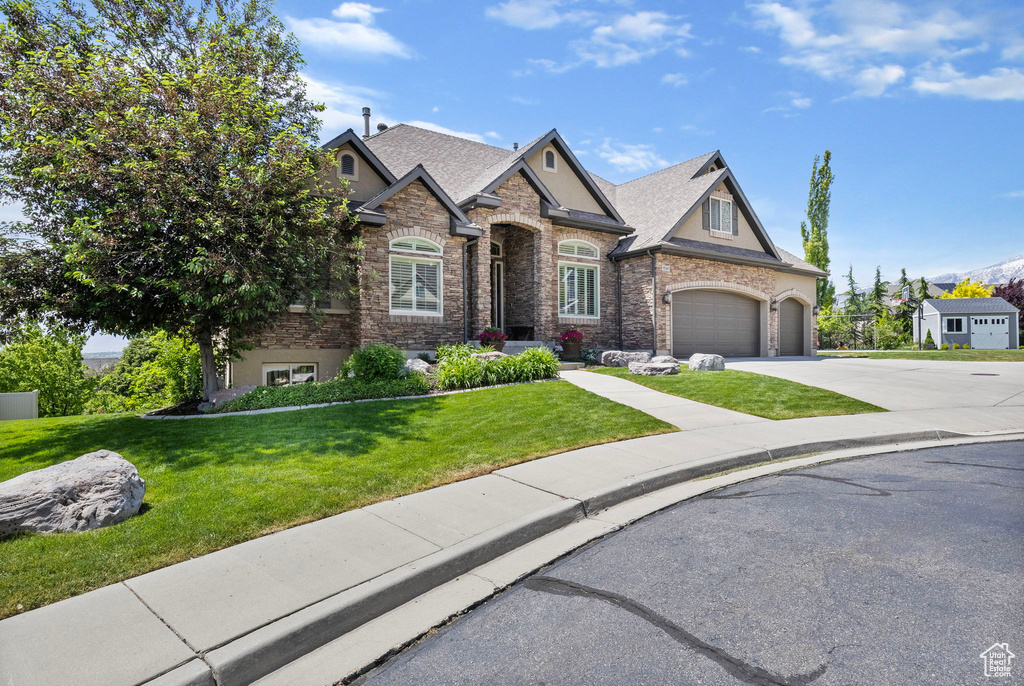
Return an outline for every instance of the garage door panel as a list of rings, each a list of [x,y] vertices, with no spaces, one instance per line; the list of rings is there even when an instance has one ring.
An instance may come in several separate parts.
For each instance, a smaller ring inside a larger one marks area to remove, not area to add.
[[[779,339],[780,355],[785,356],[799,356],[804,354],[804,305],[797,300],[790,298],[782,301],[779,307],[779,325],[780,335]]]
[[[697,352],[719,354],[725,356],[755,356],[759,355],[760,303],[754,299],[724,291],[695,290],[675,293],[673,297],[673,354],[683,358]]]

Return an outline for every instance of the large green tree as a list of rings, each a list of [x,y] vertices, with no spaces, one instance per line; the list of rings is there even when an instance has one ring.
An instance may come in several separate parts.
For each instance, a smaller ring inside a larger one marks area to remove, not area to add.
[[[2,0],[0,31],[0,201],[23,202],[26,220],[3,228],[10,242],[0,256],[0,319],[40,315],[129,337],[155,329],[192,336],[201,350],[205,398],[218,388],[214,343],[232,347],[275,323],[293,302],[320,303],[344,274],[358,246],[342,192],[330,190],[325,181],[333,159],[316,145],[321,107],[306,98],[297,41],[273,14],[268,0]]]
[[[815,156],[812,169],[807,207],[807,222],[801,222],[800,227],[806,261],[826,272],[830,272],[829,244],[827,231],[830,211],[831,187],[835,177],[830,167],[831,151],[825,150],[823,158]],[[817,304],[821,307],[831,308],[835,298],[835,286],[828,276],[817,282]]]
[[[88,336],[64,327],[53,327],[48,330],[35,323],[18,327],[4,347],[0,348],[0,392],[22,392],[39,391],[39,414],[44,417],[80,414],[91,392],[91,383],[86,373],[88,368],[83,365],[82,348]]]
[[[882,279],[880,267],[878,265],[871,290],[869,294],[869,301],[868,306],[869,310],[877,316],[888,313],[888,290],[889,282]]]

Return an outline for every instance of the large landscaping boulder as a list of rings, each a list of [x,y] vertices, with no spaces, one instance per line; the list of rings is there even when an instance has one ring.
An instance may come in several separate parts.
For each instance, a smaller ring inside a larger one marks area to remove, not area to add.
[[[403,376],[412,371],[417,371],[425,373],[428,371],[430,364],[419,358],[407,359],[403,368],[404,369]]]
[[[118,454],[107,450],[99,450],[62,463],[23,474],[0,484],[0,536],[23,532],[70,532],[90,530],[118,523],[138,513],[145,493],[145,483],[134,466]]]
[[[651,376],[679,374],[679,364],[674,361],[672,363],[636,362],[629,362],[628,369],[631,374]]]
[[[650,363],[663,364],[678,364],[678,360],[674,357],[669,355],[661,355],[650,358]]]
[[[626,367],[632,362],[637,362],[644,363],[649,362],[651,358],[651,354],[646,352],[627,352],[614,350],[612,351],[606,351],[601,354],[600,362],[603,366],[616,367]]]
[[[721,371],[725,369],[725,364],[724,359],[721,355],[707,354],[698,354],[691,355],[688,365],[690,370],[695,371]]]
[[[221,389],[213,393],[211,399],[211,403],[214,407],[238,398],[256,389],[257,386],[250,384]]]

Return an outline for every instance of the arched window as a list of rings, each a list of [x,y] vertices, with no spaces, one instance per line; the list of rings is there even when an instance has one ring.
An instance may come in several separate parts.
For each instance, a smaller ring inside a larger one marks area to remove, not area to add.
[[[442,253],[441,247],[436,243],[427,239],[416,237],[406,237],[392,240],[390,244],[391,250],[407,252],[427,253],[438,255]]]
[[[354,156],[346,153],[341,156],[339,162],[339,173],[343,176],[355,179],[356,175],[356,161]]]
[[[568,240],[562,241],[558,244],[558,254],[561,255],[594,259],[599,258],[599,249],[594,245],[588,242],[580,240]]]
[[[549,148],[544,151],[543,162],[543,167],[545,171],[556,172],[557,170],[557,158],[554,150]]]

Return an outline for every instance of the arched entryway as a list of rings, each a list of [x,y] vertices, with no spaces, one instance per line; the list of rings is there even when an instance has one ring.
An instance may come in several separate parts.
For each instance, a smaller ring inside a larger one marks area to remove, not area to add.
[[[536,277],[536,232],[530,228],[514,224],[491,224],[491,317],[492,325],[501,327],[511,340],[533,340],[536,334],[538,307],[538,297]]]
[[[805,305],[794,297],[783,299],[779,305],[779,356],[802,356],[806,354],[806,346],[808,335],[805,325]]]

